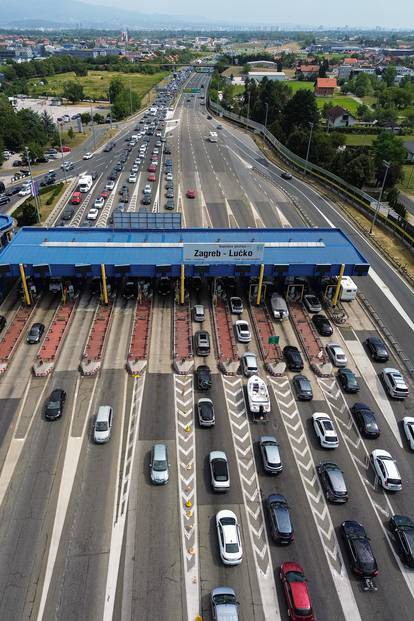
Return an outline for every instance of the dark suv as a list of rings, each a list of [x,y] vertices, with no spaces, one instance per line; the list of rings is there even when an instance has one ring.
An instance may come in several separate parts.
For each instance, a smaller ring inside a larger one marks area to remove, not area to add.
[[[361,577],[372,578],[378,574],[377,562],[371,548],[370,541],[363,526],[358,522],[351,520],[347,520],[342,523],[342,534],[344,541],[350,560],[352,571]]]
[[[45,418],[48,420],[55,420],[61,417],[63,413],[63,410],[66,398],[66,394],[64,390],[60,389],[54,389],[51,394],[45,405]]]
[[[289,510],[286,498],[280,494],[271,494],[266,500],[265,504],[267,511],[272,539],[278,543],[283,544],[288,544],[292,542],[294,538],[294,531],[290,517]]]
[[[299,371],[303,370],[304,366],[301,354],[297,347],[288,345],[284,347],[283,352],[289,370]]]
[[[345,503],[348,499],[348,494],[342,470],[335,463],[328,461],[322,461],[316,468],[327,500],[333,503]]]
[[[196,370],[196,381],[197,389],[205,391],[210,390],[212,384],[211,373],[210,368],[206,365],[199,365]]]

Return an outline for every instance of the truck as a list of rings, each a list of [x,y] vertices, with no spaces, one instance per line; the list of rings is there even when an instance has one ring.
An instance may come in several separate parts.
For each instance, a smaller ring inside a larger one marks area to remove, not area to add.
[[[79,191],[83,193],[84,193],[88,192],[91,188],[93,184],[93,180],[92,175],[84,174],[79,177]]]
[[[289,318],[289,313],[286,301],[282,296],[277,293],[273,293],[271,297],[270,303],[272,314],[275,319],[282,320]]]
[[[209,137],[209,141],[212,142],[217,142],[218,137],[217,132],[211,131],[210,130]]]
[[[259,420],[262,421],[266,421],[271,409],[269,394],[267,386],[263,379],[261,379],[258,375],[254,375],[249,378],[247,385],[247,392],[249,408],[255,422]]]

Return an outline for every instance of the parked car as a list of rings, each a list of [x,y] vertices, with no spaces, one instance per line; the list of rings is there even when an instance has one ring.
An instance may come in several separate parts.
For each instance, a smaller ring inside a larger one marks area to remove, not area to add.
[[[284,562],[280,568],[280,577],[287,604],[290,621],[315,621],[311,600],[303,568],[297,562]]]
[[[312,420],[315,433],[319,441],[322,448],[333,449],[339,447],[339,440],[331,419],[326,413],[317,412],[312,415]]]
[[[153,445],[151,452],[150,469],[150,476],[151,482],[155,485],[163,485],[168,483],[169,479],[169,473],[168,452],[167,445],[159,443]]]
[[[310,313],[320,313],[322,309],[322,306],[320,300],[313,294],[305,294],[303,297],[303,302],[305,306]]]
[[[339,504],[347,502],[348,498],[348,493],[342,470],[339,467],[336,463],[329,461],[323,461],[316,467],[323,490],[328,501]]]
[[[329,343],[326,347],[327,354],[332,363],[336,367],[346,367],[347,363],[347,358],[341,346],[337,344],[333,343]]]
[[[200,426],[207,427],[214,426],[215,422],[215,415],[213,402],[207,398],[202,398],[198,400],[196,408],[197,408],[197,413]]]
[[[389,396],[396,399],[404,399],[408,396],[409,392],[408,387],[402,375],[399,370],[392,368],[384,368],[381,375],[385,388]]]
[[[294,530],[290,516],[288,504],[286,498],[280,494],[270,494],[267,498],[265,502],[270,528],[271,536],[274,541],[280,544],[288,544],[292,542],[294,538]]]
[[[211,372],[210,368],[206,365],[199,365],[196,370],[196,381],[197,389],[204,391],[210,390],[212,383]]]
[[[259,447],[264,471],[269,474],[277,474],[281,472],[283,468],[283,464],[282,464],[278,442],[274,436],[261,436],[259,439]]]
[[[248,322],[243,320],[240,320],[235,322],[235,330],[238,341],[242,343],[249,343],[251,340],[251,333],[250,331]]]
[[[228,461],[226,455],[223,451],[211,451],[209,455],[209,464],[211,485],[214,491],[219,492],[226,492],[230,487],[230,477],[228,465]]]
[[[337,373],[337,378],[339,383],[344,391],[345,392],[354,394],[358,392],[360,388],[359,384],[352,370],[346,367],[342,367]]]
[[[311,383],[309,379],[304,375],[298,374],[293,377],[292,382],[293,389],[297,400],[305,401],[313,399],[313,392]]]
[[[352,520],[345,520],[341,526],[341,530],[343,539],[349,558],[352,571],[360,577],[369,578],[375,577],[378,573],[377,563],[371,547],[370,540],[367,535],[364,527],[356,521]]]
[[[400,491],[402,488],[402,480],[396,463],[390,453],[382,449],[376,449],[370,453],[370,462],[381,486],[388,491]]]
[[[373,336],[366,339],[365,344],[371,356],[375,361],[380,362],[385,362],[389,360],[389,353],[386,347],[384,342],[379,336]]]
[[[414,568],[414,522],[410,517],[401,515],[394,515],[390,518],[389,527],[394,536],[395,541],[399,556],[401,557],[402,562],[412,568]]]
[[[354,416],[355,422],[360,432],[365,438],[374,439],[380,437],[380,429],[374,413],[369,406],[363,403],[357,402],[351,407],[351,411]]]
[[[333,333],[333,329],[331,324],[327,318],[323,315],[319,314],[314,314],[312,317],[312,321],[320,335],[323,336],[331,336]]]
[[[66,399],[66,392],[62,389],[56,387],[51,393],[45,405],[45,418],[48,420],[56,420],[62,416]]]
[[[303,371],[304,365],[301,354],[297,347],[288,345],[284,347],[283,352],[289,370],[298,371]]]
[[[42,336],[44,332],[45,328],[44,324],[39,322],[35,322],[31,327],[27,335],[27,339],[26,340],[28,344],[35,344],[39,343]]]
[[[230,309],[232,314],[238,314],[236,315],[242,314],[244,309],[243,302],[241,298],[236,296],[231,296],[229,301]]]

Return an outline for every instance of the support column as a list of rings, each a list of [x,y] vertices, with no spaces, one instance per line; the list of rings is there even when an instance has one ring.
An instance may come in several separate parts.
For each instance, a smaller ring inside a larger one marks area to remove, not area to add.
[[[27,283],[25,272],[23,264],[19,264],[20,272],[23,288],[25,301],[27,305],[27,306],[31,306],[31,300],[28,288]]]
[[[184,304],[185,290],[185,268],[184,264],[181,264],[181,268],[180,287],[180,300],[179,300],[181,305]]]
[[[264,273],[264,264],[261,264],[260,267],[259,279],[258,286],[258,290],[257,294],[256,305],[259,306],[261,302],[262,290],[263,281]]]
[[[340,292],[341,285],[345,267],[345,264],[341,264],[340,272],[338,278],[337,284],[334,295],[332,301],[332,305],[334,308],[337,304]]]
[[[106,276],[105,265],[101,263],[101,271],[102,287],[103,301],[106,306],[108,303],[108,296],[107,287]]]

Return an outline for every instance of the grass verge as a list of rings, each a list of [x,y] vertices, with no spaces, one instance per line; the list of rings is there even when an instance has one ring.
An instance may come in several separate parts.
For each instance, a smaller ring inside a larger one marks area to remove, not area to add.
[[[53,209],[66,188],[65,184],[63,182],[59,191],[54,195],[55,189],[56,191],[56,186],[51,186],[50,189],[39,195],[39,199],[40,207],[39,205],[40,215],[40,222],[38,226],[41,226],[46,220]],[[13,212],[11,216],[17,219],[22,215],[23,211],[23,207],[26,202],[31,202],[34,206],[35,204],[34,198],[30,197],[29,199],[17,207]]]

